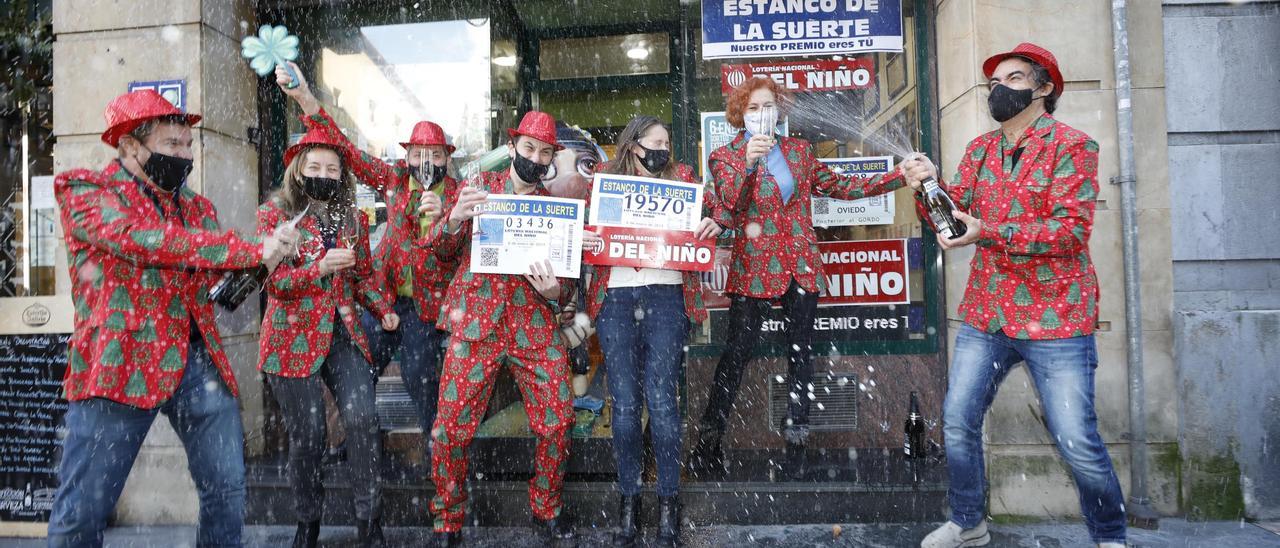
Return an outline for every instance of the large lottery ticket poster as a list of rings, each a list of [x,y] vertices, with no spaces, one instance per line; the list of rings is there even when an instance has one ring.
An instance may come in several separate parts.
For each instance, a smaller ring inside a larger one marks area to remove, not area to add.
[[[698,240],[694,233],[703,216],[703,184],[642,177],[602,174],[594,177],[589,220],[590,228],[602,237],[603,245],[597,249],[588,249],[584,260],[589,264],[598,265],[705,271],[713,267],[714,239]]]

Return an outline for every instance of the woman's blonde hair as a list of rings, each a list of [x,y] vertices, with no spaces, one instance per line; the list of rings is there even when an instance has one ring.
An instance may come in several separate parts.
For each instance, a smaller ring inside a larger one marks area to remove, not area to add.
[[[331,150],[338,155],[341,167],[340,179],[344,181],[345,193],[334,196],[330,201],[342,201],[354,207],[355,201],[355,187],[356,181],[348,167],[341,151],[329,146],[312,144],[308,146],[295,155],[291,161],[286,167],[280,186],[270,195],[269,199],[276,203],[287,216],[295,216],[302,212],[311,199],[305,194],[302,171],[309,153],[318,149]]]

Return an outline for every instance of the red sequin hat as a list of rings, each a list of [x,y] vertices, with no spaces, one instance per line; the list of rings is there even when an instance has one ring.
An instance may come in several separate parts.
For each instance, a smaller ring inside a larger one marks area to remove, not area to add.
[[[1053,54],[1047,50],[1034,44],[1024,42],[1015,47],[1012,51],[997,54],[990,57],[983,63],[984,76],[989,79],[998,65],[1005,60],[1011,57],[1020,57],[1028,59],[1044,67],[1048,71],[1054,88],[1050,95],[1057,97],[1061,95],[1064,90],[1064,81],[1057,62]]]
[[[554,146],[557,152],[565,148],[556,141],[556,123],[554,117],[547,113],[539,111],[529,111],[523,117],[517,129],[506,129],[513,142],[520,135],[530,137]]]
[[[103,141],[113,147],[118,147],[119,139],[149,120],[169,116],[184,116],[188,125],[193,126],[202,119],[201,115],[185,113],[181,111],[156,91],[151,89],[144,89],[127,93],[117,97],[108,104],[104,113],[107,128],[101,136]]]
[[[425,146],[442,146],[446,148],[447,154],[452,154],[457,148],[447,143],[444,131],[438,124],[428,121],[421,121],[414,125],[409,141],[400,143],[401,146],[407,149],[412,145]]]

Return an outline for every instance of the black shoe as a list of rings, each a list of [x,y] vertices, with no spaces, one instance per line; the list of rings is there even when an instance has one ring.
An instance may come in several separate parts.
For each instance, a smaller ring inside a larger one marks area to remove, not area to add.
[[[710,430],[705,430],[700,434],[698,442],[690,456],[688,463],[689,468],[695,473],[724,473],[724,453],[721,443],[721,436],[718,431]]]
[[[784,466],[783,472],[788,479],[795,481],[803,479],[807,472],[808,458],[807,445],[802,443],[797,443],[787,442],[786,447]]]
[[[347,461],[346,446],[345,441],[336,446],[327,448],[323,454],[321,462],[322,466],[333,466]]]
[[[657,537],[656,542],[657,546],[670,547],[680,546],[680,505],[677,497],[659,497],[659,517]]]
[[[640,524],[641,501],[639,495],[628,496],[624,495],[620,498],[619,513],[619,523],[618,530],[614,537],[614,546],[627,547],[634,546],[640,533]]]
[[[357,538],[359,546],[363,548],[381,548],[385,546],[385,540],[379,518],[375,518],[368,520],[358,520],[357,525]]]
[[[534,517],[535,527],[539,532],[553,541],[570,539],[574,538],[576,534],[572,525],[568,521],[563,512],[559,515],[547,520],[541,520]]]
[[[310,522],[298,522],[297,529],[292,544],[292,548],[316,548],[318,545],[318,538],[320,531],[320,520]]]
[[[463,546],[462,532],[435,532],[433,536],[433,546],[440,548],[449,548]]]

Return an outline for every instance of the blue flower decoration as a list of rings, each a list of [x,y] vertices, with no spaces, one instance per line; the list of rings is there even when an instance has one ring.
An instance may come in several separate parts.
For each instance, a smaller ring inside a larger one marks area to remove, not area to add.
[[[294,81],[289,87],[296,87],[298,78],[287,62],[295,60],[299,54],[299,38],[290,34],[285,26],[262,25],[259,30],[257,36],[247,36],[242,41],[242,56],[249,60],[250,67],[260,76],[266,76],[274,71],[277,65],[284,66]]]

